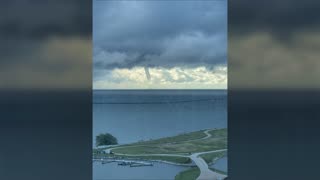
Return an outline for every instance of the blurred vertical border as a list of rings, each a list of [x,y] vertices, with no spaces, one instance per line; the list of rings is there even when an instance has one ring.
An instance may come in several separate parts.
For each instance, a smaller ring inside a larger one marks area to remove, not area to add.
[[[32,0],[5,0],[0,2],[0,141],[1,145],[0,152],[0,179],[6,180],[27,179],[40,180],[75,179],[80,180],[91,179],[91,137],[92,133],[91,92],[91,64],[92,60],[91,45],[92,13],[92,0],[50,0],[46,1]]]
[[[266,1],[244,0],[229,0],[228,5],[228,44],[228,83],[229,91],[228,95],[229,151],[229,179],[254,180],[286,179],[290,180],[311,179],[320,179],[317,169],[320,158],[318,153],[320,149],[319,139],[320,115],[319,107],[320,103],[319,79],[320,75],[320,29],[318,7],[320,7],[320,2],[315,0],[272,0]]]

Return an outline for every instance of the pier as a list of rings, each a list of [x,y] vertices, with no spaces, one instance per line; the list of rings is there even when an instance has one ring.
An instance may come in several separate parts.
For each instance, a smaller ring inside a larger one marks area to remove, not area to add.
[[[127,166],[134,167],[149,166],[153,166],[153,164],[154,163],[150,162],[135,160],[127,160],[112,158],[102,158],[98,159],[96,158],[92,160],[94,161],[92,162],[101,162],[101,164],[105,164],[115,162],[117,162],[119,166]]]

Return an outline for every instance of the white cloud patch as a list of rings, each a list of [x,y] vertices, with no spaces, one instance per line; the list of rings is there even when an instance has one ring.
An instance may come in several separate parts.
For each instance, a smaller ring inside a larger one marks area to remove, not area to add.
[[[144,68],[145,67],[137,67],[130,69],[125,68],[119,69],[114,69],[110,71],[106,71],[100,76],[104,78],[94,80],[94,89],[165,89],[169,88],[174,89],[227,89],[227,66],[218,66],[213,69],[209,69],[203,66],[199,66],[201,67],[189,68],[176,67],[172,68],[149,68],[150,76],[149,81]]]

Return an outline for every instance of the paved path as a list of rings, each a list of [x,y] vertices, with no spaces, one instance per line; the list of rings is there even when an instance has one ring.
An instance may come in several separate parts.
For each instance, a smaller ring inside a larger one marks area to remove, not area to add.
[[[206,136],[201,138],[188,140],[175,142],[174,143],[186,142],[190,142],[195,141],[207,139],[211,137],[212,136],[209,132],[209,131],[213,131],[215,129],[208,129],[210,130],[206,130],[203,132],[207,135]]]
[[[116,155],[133,156],[131,157],[138,156],[158,156],[177,157],[188,157],[197,165],[200,170],[200,174],[197,180],[221,180],[225,178],[227,176],[211,171],[213,170],[210,170],[207,164],[200,156],[201,155],[210,153],[221,152],[227,151],[227,149],[222,149],[220,150],[209,151],[203,152],[195,153],[189,156],[188,155],[174,154],[133,154],[135,155],[123,154],[115,153]]]
[[[210,170],[206,162],[200,156],[200,155],[205,154],[217,152],[220,152],[227,151],[227,149],[223,149],[221,150],[211,151],[205,152],[195,153],[190,156],[191,159],[193,160],[200,170],[200,174],[197,180],[220,180],[225,178],[227,176],[220,174],[219,174]]]
[[[132,157],[137,156],[162,156],[177,157],[191,157],[187,155],[175,154],[127,154],[117,153],[113,153],[116,155],[130,156],[134,156]]]
[[[209,132],[209,131],[213,131],[212,128],[211,130],[207,130],[203,132],[207,135],[207,136],[201,139],[206,139],[211,137],[212,136]]]

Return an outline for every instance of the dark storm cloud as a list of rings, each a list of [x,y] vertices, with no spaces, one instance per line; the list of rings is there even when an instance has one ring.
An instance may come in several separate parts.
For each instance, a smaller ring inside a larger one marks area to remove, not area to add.
[[[202,65],[210,67],[220,64],[226,64],[227,30],[227,4],[225,0],[219,1],[94,1],[93,16],[94,64],[95,70],[102,69],[125,68],[131,68],[135,66],[165,67],[169,68],[179,66],[193,67]]]
[[[0,88],[81,88],[90,86],[91,76],[91,46],[92,12],[92,1],[88,0],[22,0],[5,0],[0,3],[0,82]]]
[[[231,32],[238,32],[240,31],[248,33],[255,31],[267,31],[271,32],[275,35],[285,36],[300,30],[310,28],[319,27],[320,12],[319,14],[320,1],[312,0],[272,0],[264,1],[244,0],[229,2],[229,23]]]
[[[57,36],[84,35],[89,36],[91,33],[91,11],[89,10],[91,6],[91,1],[83,0],[70,0],[66,1],[62,0],[49,1],[33,0],[7,0],[1,2],[0,11],[0,38],[42,38],[53,35]]]

